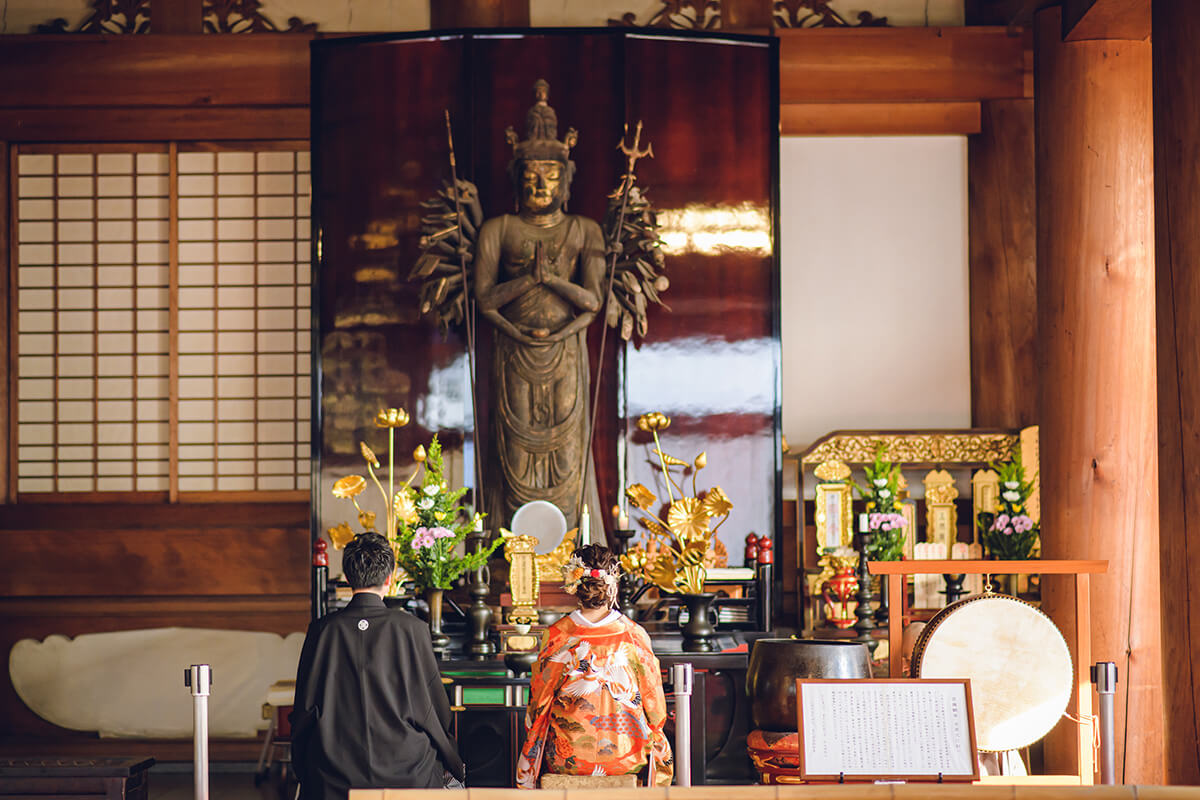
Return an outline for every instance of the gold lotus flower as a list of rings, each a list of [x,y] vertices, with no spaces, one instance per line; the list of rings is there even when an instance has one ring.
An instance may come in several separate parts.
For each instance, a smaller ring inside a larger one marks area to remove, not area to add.
[[[667,464],[673,466],[688,466],[688,462],[687,462],[665,453],[656,447],[653,452],[657,455]]]
[[[667,524],[672,533],[681,541],[689,541],[708,536],[708,513],[702,506],[699,500],[693,497],[687,497],[674,501],[670,506],[667,517]]]
[[[657,555],[644,566],[643,573],[649,581],[669,591],[675,591],[676,567],[674,557],[668,552],[664,552]]]
[[[648,510],[657,499],[655,495],[647,488],[643,485],[638,483],[630,486],[626,489],[626,495],[630,501],[637,507],[644,510]]]
[[[702,506],[707,514],[712,517],[725,516],[729,514],[732,508],[732,503],[719,486],[716,486],[709,490],[702,502]]]
[[[410,525],[418,521],[419,515],[412,497],[409,491],[400,491],[395,494],[393,501],[393,510],[397,520],[405,524]]]
[[[655,432],[664,430],[668,428],[671,422],[670,418],[660,412],[652,412],[640,415],[636,423],[638,429],[644,432]]]
[[[335,482],[332,489],[333,496],[342,499],[350,499],[362,493],[366,485],[366,481],[364,477],[357,475],[348,475]]]
[[[706,542],[700,541],[694,541],[688,543],[681,552],[679,560],[682,565],[689,566],[698,566],[703,564],[708,549]]]
[[[707,462],[706,452],[703,451],[695,457],[694,465],[697,470],[702,469],[706,466]]]
[[[387,408],[379,411],[375,419],[375,423],[376,427],[385,428],[398,428],[403,427],[408,424],[410,418],[408,413],[403,408]]]
[[[419,463],[423,463],[427,458],[426,451],[423,445],[418,445],[416,449],[413,452],[413,460]]]
[[[376,456],[370,447],[364,442],[360,442],[360,452],[369,465],[374,468],[379,468],[380,464]]]
[[[669,538],[671,533],[656,521],[651,519],[643,518],[638,518],[638,522],[652,534]]]
[[[643,550],[639,548],[631,550],[620,556],[619,561],[623,570],[628,573],[637,573],[644,567],[647,561],[647,553]]]
[[[347,522],[343,522],[337,526],[328,529],[327,533],[335,548],[339,550],[343,549],[348,543],[354,539],[356,535]]]
[[[360,510],[358,517],[359,524],[367,531],[374,531],[375,527],[376,513],[372,511]]]

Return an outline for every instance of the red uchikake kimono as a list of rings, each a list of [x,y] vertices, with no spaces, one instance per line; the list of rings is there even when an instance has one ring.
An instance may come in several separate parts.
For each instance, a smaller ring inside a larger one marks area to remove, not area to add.
[[[642,627],[615,611],[597,623],[590,623],[577,611],[548,627],[533,671],[526,723],[527,731],[517,770],[517,786],[533,790],[542,773],[585,775],[621,775],[640,772],[652,760],[655,785],[669,786],[674,769],[671,748],[662,730],[666,719],[666,706],[658,660],[652,652],[650,639]]]

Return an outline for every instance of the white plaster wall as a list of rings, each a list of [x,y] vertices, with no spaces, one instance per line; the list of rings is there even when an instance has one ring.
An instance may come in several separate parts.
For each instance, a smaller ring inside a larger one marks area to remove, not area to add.
[[[821,435],[836,429],[956,428],[970,426],[966,137],[785,137],[781,143],[783,427],[792,452],[800,452]]]

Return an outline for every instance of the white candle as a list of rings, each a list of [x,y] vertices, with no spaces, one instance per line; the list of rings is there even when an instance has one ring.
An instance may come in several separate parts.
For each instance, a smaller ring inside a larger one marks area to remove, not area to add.
[[[588,507],[584,504],[581,511],[579,527],[580,529],[580,546],[585,546],[590,544],[590,523]]]
[[[869,531],[869,515],[866,513],[860,513],[859,518],[859,532],[865,533]]]
[[[618,516],[618,529],[623,530],[629,530],[629,517],[623,510]]]

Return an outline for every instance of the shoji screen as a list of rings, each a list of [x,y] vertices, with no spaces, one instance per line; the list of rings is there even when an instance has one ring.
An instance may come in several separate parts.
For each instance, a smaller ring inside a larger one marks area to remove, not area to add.
[[[232,149],[192,144],[18,147],[13,172],[16,225],[14,235],[16,434],[14,477],[18,494],[144,492],[269,492],[307,490],[309,475],[309,332],[308,153],[284,143],[250,143]]]

